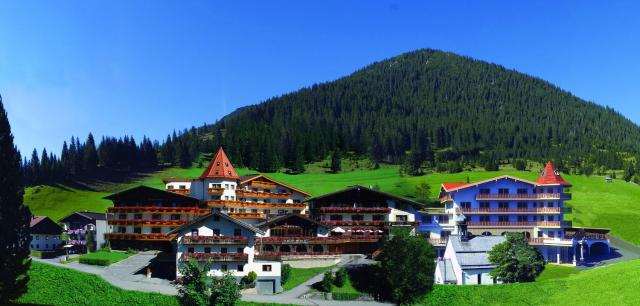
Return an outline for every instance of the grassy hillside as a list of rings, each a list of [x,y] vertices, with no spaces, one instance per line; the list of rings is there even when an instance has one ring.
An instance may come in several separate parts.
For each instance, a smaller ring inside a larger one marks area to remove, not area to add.
[[[423,299],[420,305],[640,305],[640,295],[636,289],[640,284],[640,260],[634,260],[609,266],[582,271],[563,278],[546,280],[530,283],[513,284],[490,286],[435,286],[434,291]]]
[[[432,186],[432,196],[436,198],[441,182],[452,182],[476,181],[507,174],[534,181],[539,171],[526,171],[504,170],[496,172],[489,172],[478,170],[452,174],[438,173],[416,177],[400,176],[397,166],[383,166],[379,169],[373,170],[363,169],[362,164],[358,165],[346,161],[342,163],[345,171],[337,174],[326,173],[324,163],[317,163],[308,166],[307,173],[296,175],[277,173],[267,174],[268,176],[317,195],[338,190],[347,186],[358,184],[369,186],[378,185],[381,190],[407,197],[413,197],[416,185],[425,181]],[[575,186],[571,190],[574,198],[569,203],[574,209],[572,215],[566,216],[578,226],[611,227],[613,235],[640,246],[640,234],[637,230],[637,225],[640,220],[640,211],[637,207],[637,199],[640,199],[640,187],[617,179],[612,183],[605,183],[602,177],[594,176],[590,177],[571,175],[563,176]],[[157,188],[164,188],[160,178],[167,177],[194,177],[199,175],[203,169],[194,168],[190,169],[170,169],[161,171],[127,184],[92,186],[93,190],[88,190],[58,186],[40,186],[26,189],[25,201],[35,214],[43,214],[58,219],[73,211],[84,209],[98,211],[103,211],[110,206],[110,202],[100,199],[107,194],[141,184]],[[239,174],[253,173],[254,171],[238,169]]]

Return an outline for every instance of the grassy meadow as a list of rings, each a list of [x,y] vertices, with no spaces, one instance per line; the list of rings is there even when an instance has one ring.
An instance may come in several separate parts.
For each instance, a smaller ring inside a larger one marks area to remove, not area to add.
[[[335,174],[329,173],[326,162],[309,164],[304,174],[293,175],[280,172],[265,174],[272,178],[317,195],[335,191],[350,185],[359,184],[366,186],[377,186],[384,191],[407,197],[413,197],[416,185],[425,182],[431,185],[432,197],[436,198],[442,182],[464,182],[468,179],[473,182],[501,175],[511,175],[534,181],[538,175],[538,168],[531,171],[518,171],[510,169],[493,172],[481,170],[466,171],[459,173],[435,173],[414,177],[400,175],[398,166],[388,165],[381,165],[379,169],[368,169],[368,162],[344,160],[342,172]],[[640,245],[640,231],[637,231],[637,225],[640,221],[640,186],[615,179],[612,183],[605,183],[603,177],[595,176],[590,177],[573,175],[562,175],[575,186],[571,188],[573,199],[567,203],[573,207],[573,214],[565,216],[569,220],[573,220],[575,226],[611,227],[612,234],[636,245]],[[59,186],[39,186],[28,188],[25,194],[25,203],[30,206],[34,214],[49,216],[57,220],[74,211],[81,210],[104,211],[111,205],[110,201],[102,199],[106,195],[138,185],[145,185],[157,188],[163,188],[163,184],[159,179],[167,177],[196,177],[202,172],[203,168],[194,168],[186,169],[171,168],[143,176],[126,183],[90,185],[86,188]],[[252,170],[237,169],[239,175],[256,172]]]

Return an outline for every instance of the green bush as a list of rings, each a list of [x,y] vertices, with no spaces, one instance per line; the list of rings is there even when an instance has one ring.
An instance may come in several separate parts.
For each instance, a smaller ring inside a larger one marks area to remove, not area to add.
[[[99,258],[82,258],[82,256],[79,260],[79,262],[83,264],[94,265],[103,266],[107,266],[111,264],[111,262],[109,259]]]
[[[319,290],[323,292],[331,292],[333,284],[333,276],[331,271],[328,271],[324,273],[323,279],[319,282],[318,286],[318,290]]]
[[[344,286],[347,276],[346,270],[344,268],[340,268],[336,273],[333,283],[336,287],[342,288]]]
[[[245,290],[247,288],[251,288],[255,287],[255,283],[257,279],[257,275],[256,272],[252,271],[250,271],[247,276],[242,277],[241,282],[242,286]]]
[[[332,295],[333,300],[345,300],[343,301],[351,300],[355,300],[359,299],[362,295],[361,293],[349,292],[333,292]]]
[[[281,285],[283,285],[290,279],[291,275],[291,266],[288,264],[283,264],[281,270]]]

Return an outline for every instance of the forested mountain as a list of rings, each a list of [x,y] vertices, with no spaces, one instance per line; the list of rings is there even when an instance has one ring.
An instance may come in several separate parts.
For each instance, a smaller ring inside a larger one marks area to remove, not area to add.
[[[626,157],[640,152],[640,128],[615,111],[583,100],[545,81],[494,64],[435,50],[419,50],[372,64],[346,77],[330,82],[319,84],[254,105],[238,109],[215,124],[184,132],[179,136],[180,141],[211,150],[222,144],[235,163],[265,171],[274,170],[280,167],[296,168],[301,162],[325,159],[331,151],[338,150],[366,154],[376,161],[433,165],[455,160],[464,163],[484,163],[488,160],[523,158],[540,161],[552,158],[566,168],[577,169],[586,165],[620,170]]]

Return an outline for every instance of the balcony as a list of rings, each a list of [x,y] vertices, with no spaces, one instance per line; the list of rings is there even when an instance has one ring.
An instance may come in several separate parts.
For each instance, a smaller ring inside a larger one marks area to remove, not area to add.
[[[534,201],[541,200],[571,200],[571,194],[567,193],[536,193],[534,194],[476,194],[476,200],[523,200],[521,201],[530,200]]]
[[[208,261],[231,262],[248,262],[248,254],[244,253],[206,253],[196,252],[192,253],[188,252],[182,253],[181,260],[184,261],[190,260],[203,261]]]
[[[208,206],[217,208],[230,207],[254,208],[269,209],[305,209],[308,205],[304,203],[284,203],[280,204],[276,203],[263,203],[249,202],[226,200],[212,200],[207,202]]]
[[[257,187],[265,188],[269,189],[273,188],[277,188],[277,185],[274,183],[261,181],[255,180],[250,182],[250,186]]]
[[[207,214],[211,211],[208,209],[203,209],[195,207],[169,207],[147,206],[142,207],[112,207],[108,208],[108,213],[146,213],[153,214],[151,213],[166,214],[189,214],[200,215]]]
[[[391,212],[391,208],[383,207],[323,207],[319,209],[321,213],[382,213],[387,214]]]
[[[573,239],[557,238],[552,238],[546,237],[548,238],[529,238],[528,241],[530,245],[544,245],[563,246],[572,246],[573,244]]]
[[[267,214],[263,213],[259,213],[233,212],[229,212],[228,215],[238,219],[265,219],[267,218]]]
[[[258,198],[263,198],[286,199],[290,197],[291,195],[292,194],[288,192],[282,193],[271,192],[257,191],[238,189],[236,191],[236,196],[241,197],[239,196]]]
[[[262,252],[255,255],[256,259],[271,260],[295,259],[297,258],[302,259],[312,257],[310,258],[333,257],[337,257],[341,255],[341,253],[335,252]]]
[[[145,219],[112,219],[108,220],[108,224],[113,225],[131,225],[152,226],[179,226],[190,222],[193,220],[167,220]]]
[[[579,240],[584,239],[608,240],[609,239],[609,235],[608,234],[598,233],[582,233],[580,232],[576,233],[572,233],[568,231],[565,232],[565,237],[569,238],[575,238]]]
[[[205,245],[226,244],[247,244],[248,238],[244,236],[185,236],[182,241],[183,244],[188,245]]]
[[[190,193],[190,189],[166,189],[166,191],[171,192],[176,194],[185,195],[189,195]]]
[[[221,188],[209,188],[207,192],[210,195],[222,195],[225,189]]]
[[[463,213],[472,215],[475,214],[558,214],[562,212],[561,208],[556,207],[554,208],[463,208],[459,210]]]
[[[428,239],[431,244],[435,246],[443,246],[447,244],[448,239],[446,238],[430,238]]]
[[[326,237],[308,236],[286,237],[268,237],[258,238],[257,244],[338,244],[354,242],[370,242],[374,243],[379,241],[383,235],[346,235],[344,236],[332,236]]]
[[[373,226],[377,227],[390,226],[417,226],[419,222],[401,221],[390,222],[388,221],[380,221],[358,220],[324,220],[320,222],[327,225],[336,226]]]
[[[488,222],[469,222],[467,226],[471,228],[474,227],[492,227],[497,228],[520,227],[546,227],[551,228],[560,227],[561,221],[538,221],[516,222],[518,221],[512,222],[507,221],[505,222],[498,221],[494,222],[490,221]]]
[[[177,236],[174,234],[167,235],[163,234],[147,234],[125,233],[107,233],[105,235],[106,239],[111,240],[127,240],[150,241],[170,241],[172,240]]]

